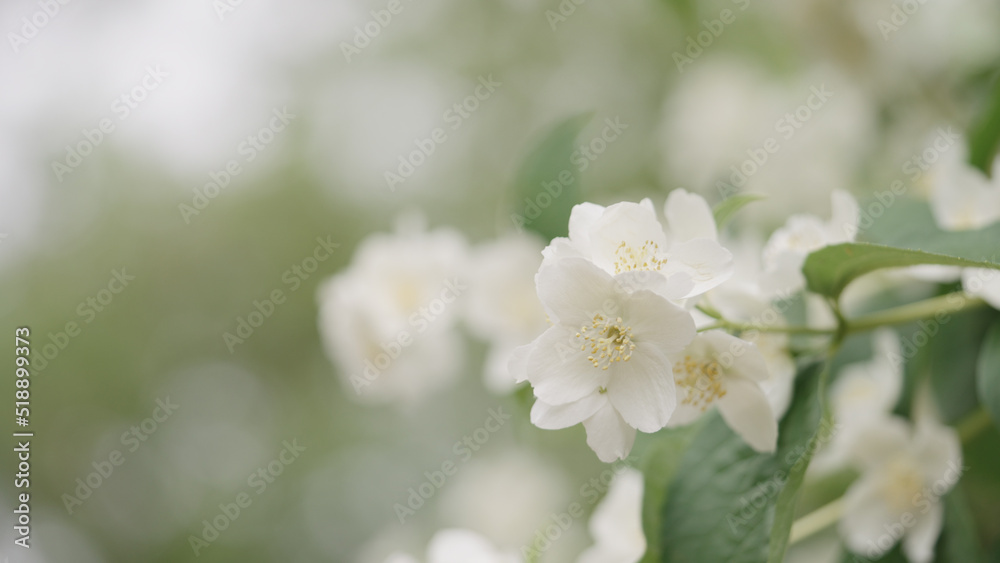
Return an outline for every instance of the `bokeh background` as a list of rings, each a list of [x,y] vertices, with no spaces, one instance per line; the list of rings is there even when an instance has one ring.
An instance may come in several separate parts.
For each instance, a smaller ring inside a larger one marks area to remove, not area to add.
[[[5,333],[29,325],[34,355],[50,342],[65,344],[32,379],[32,550],[15,550],[6,538],[0,552],[12,562],[322,561],[379,563],[395,548],[419,554],[435,529],[458,525],[479,531],[500,545],[521,546],[547,517],[580,497],[579,487],[606,469],[585,445],[581,427],[555,434],[529,426],[525,393],[494,396],[481,383],[486,344],[466,333],[462,377],[455,385],[407,409],[356,403],[320,342],[316,287],[350,263],[356,245],[371,233],[390,231],[400,213],[421,212],[431,227],[453,226],[476,245],[513,231],[518,197],[512,189],[520,162],[548,127],[583,111],[595,115],[579,138],[599,136],[606,118],[627,123],[628,128],[581,172],[582,199],[603,203],[650,196],[658,203],[678,185],[719,202],[717,184],[819,87],[833,92],[745,188],[771,197],[747,210],[740,228],[764,234],[798,211],[827,216],[831,189],[846,188],[863,199],[907,174],[902,166],[945,126],[962,133],[981,111],[1000,56],[1000,5],[982,0],[724,0],[538,0],[401,0],[388,23],[373,25],[390,3],[377,0],[16,1],[0,5],[0,266],[0,312]],[[479,427],[496,407],[514,415],[405,525],[392,509],[452,454],[453,444]],[[295,440],[306,449],[196,558],[188,540],[248,486],[247,479]],[[68,512],[65,497],[121,444],[120,435],[153,415],[160,398],[180,406],[79,506]],[[276,288],[288,297],[246,341],[231,350],[222,337]],[[439,126],[448,136],[404,182],[389,188],[385,174]],[[293,292],[282,276],[313,253],[318,237],[340,246]],[[196,214],[185,214],[207,182],[235,159],[242,170]],[[551,561],[570,561],[591,540],[578,524],[551,551]],[[500,85],[457,123],[452,107],[473,93],[483,79]],[[276,113],[290,113],[287,126],[251,152],[246,144]],[[108,286],[116,270],[135,277],[100,310],[86,304]],[[3,536],[11,535],[12,487],[0,489]],[[76,162],[68,153],[89,138],[94,148]],[[4,454],[0,467],[12,476],[16,461]],[[995,538],[999,529],[988,523],[980,533]],[[63,339],[69,321],[81,330]],[[14,347],[0,351],[6,366]]]

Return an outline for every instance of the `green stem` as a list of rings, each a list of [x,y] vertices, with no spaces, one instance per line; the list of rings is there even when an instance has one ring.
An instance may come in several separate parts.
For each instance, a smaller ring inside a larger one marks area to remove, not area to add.
[[[981,307],[985,304],[983,300],[969,296],[963,293],[952,293],[866,315],[855,319],[846,320],[846,333],[850,334],[866,331],[883,326],[902,324],[932,317],[946,317],[959,311]]]
[[[695,308],[701,312],[712,318],[721,320],[723,315],[715,309],[709,305],[705,304],[698,304]]]
[[[717,323],[699,329],[699,332],[715,329],[725,329],[743,332],[748,331],[755,331],[769,333],[785,333],[815,335],[830,335],[835,333],[836,329],[824,329],[801,326],[779,326],[757,325],[742,323],[719,319]]]
[[[792,526],[789,539],[789,546],[820,531],[837,522],[840,518],[843,512],[843,498],[839,498],[796,520]]]

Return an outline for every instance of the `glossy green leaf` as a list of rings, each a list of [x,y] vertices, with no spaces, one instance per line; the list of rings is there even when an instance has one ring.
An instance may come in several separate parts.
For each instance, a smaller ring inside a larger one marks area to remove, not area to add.
[[[647,539],[647,551],[640,563],[655,563],[660,561],[661,552],[659,543],[660,511],[665,501],[669,485],[680,464],[683,454],[689,446],[700,426],[696,423],[686,427],[662,430],[654,436],[655,442],[644,454],[643,461],[641,466],[644,478],[643,512],[642,516],[644,533]]]
[[[718,414],[711,414],[683,456],[662,508],[659,531],[660,563],[708,562],[753,563],[780,562],[784,555],[802,479],[814,451],[821,441],[823,410],[821,394],[822,364],[811,364],[798,375],[793,403],[779,425],[778,450],[772,454],[757,453],[729,428]]]
[[[856,278],[879,269],[930,264],[937,265],[1000,269],[1000,262],[995,261],[997,256],[987,258],[985,252],[974,258],[934,253],[869,243],[845,243],[823,248],[812,253],[807,257],[803,269],[809,290],[829,297],[838,297],[847,285]],[[970,248],[965,254],[970,256],[975,255],[975,249]]]
[[[994,83],[985,104],[984,110],[972,128],[968,131],[969,159],[970,164],[984,172],[987,176],[991,175],[992,164],[1000,145],[1000,79],[996,79]]]
[[[756,194],[749,193],[735,195],[722,201],[714,207],[713,212],[717,227],[721,230],[726,223],[740,210],[748,204],[766,198],[766,196]]]
[[[980,401],[993,420],[996,425],[1000,426],[1000,322],[994,324],[987,334],[980,349],[976,371],[977,389]]]
[[[938,227],[929,205],[926,201],[900,198],[885,190],[874,200],[862,203],[861,208],[859,242],[868,242],[890,246],[977,260],[989,256],[995,261],[1000,260],[996,241],[1000,240],[1000,222],[977,230],[957,231],[944,231]]]
[[[558,123],[546,133],[522,163],[516,178],[513,192],[515,196],[514,211],[511,215],[511,221],[518,230],[526,229],[538,233],[546,240],[567,235],[569,218],[572,207],[580,200],[580,183],[578,166],[571,162],[573,152],[577,149],[576,139],[581,131],[593,117],[592,112],[568,118]]]
[[[981,563],[984,559],[983,553],[976,534],[976,525],[971,511],[960,484],[941,499],[944,504],[944,520],[942,532],[936,545],[934,561],[938,563]]]

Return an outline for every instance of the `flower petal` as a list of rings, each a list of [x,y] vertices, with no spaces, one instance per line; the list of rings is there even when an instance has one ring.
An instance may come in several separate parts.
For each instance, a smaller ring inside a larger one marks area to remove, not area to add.
[[[623,242],[637,252],[648,242],[652,242],[661,254],[667,250],[667,238],[651,204],[621,202],[608,207],[599,219],[593,225],[590,234],[594,263],[606,271],[614,272],[620,246]]]
[[[702,416],[706,411],[699,407],[688,404],[679,401],[667,425],[672,428],[689,424]]]
[[[717,242],[710,239],[700,238],[678,243],[671,246],[665,272],[685,272],[690,275],[694,283],[694,287],[685,297],[700,295],[718,286],[728,280],[734,272],[734,259],[732,253]]]
[[[851,425],[847,423],[849,431],[845,432],[844,437],[849,444],[849,455],[852,461],[863,469],[870,469],[881,465],[888,459],[906,450],[911,436],[908,424],[902,418],[887,415],[870,419],[862,426]]]
[[[590,232],[597,220],[602,216],[606,209],[606,207],[592,203],[585,202],[573,206],[570,216],[568,227],[569,239],[580,248],[586,251],[590,250]]]
[[[507,367],[510,375],[516,383],[520,383],[528,379],[527,372],[527,364],[530,354],[534,347],[535,341],[528,344],[516,347],[510,354],[508,358]]]
[[[560,326],[550,328],[537,339],[527,362],[526,376],[533,386],[536,397],[551,405],[560,405],[577,401],[594,392],[600,387],[606,385],[609,378],[609,370],[596,369],[586,358],[586,353],[581,351],[571,329]]]
[[[717,401],[718,407],[722,416],[730,427],[758,452],[775,452],[778,428],[776,419],[765,394],[756,382],[742,377],[725,377],[726,395]]]
[[[682,242],[697,238],[716,240],[717,236],[717,228],[712,211],[705,199],[699,195],[690,193],[680,188],[671,191],[666,200],[664,207],[664,214],[668,226],[675,241]]]
[[[920,466],[927,483],[934,486],[935,492],[939,493],[941,488],[945,486],[949,489],[956,484],[964,471],[961,443],[957,432],[952,428],[925,418],[919,418],[916,423],[916,428],[913,438],[913,453]]]
[[[631,450],[635,440],[636,430],[628,425],[609,402],[590,418],[583,422],[587,435],[587,443],[602,462],[609,463],[627,457]]]
[[[828,225],[828,244],[834,244],[854,241],[857,233],[860,213],[860,209],[856,199],[850,193],[839,189],[833,191],[831,195],[832,208],[831,219]]]
[[[633,333],[635,342],[653,345],[665,356],[679,352],[689,345],[696,335],[696,331],[693,318],[691,314],[656,294],[649,291],[642,290],[635,293],[622,304],[622,314]]]
[[[980,297],[984,300],[992,307],[996,309],[1000,309],[1000,272],[990,269],[971,268],[963,270],[962,277],[963,289],[970,294]]]
[[[943,513],[943,507],[940,502],[934,502],[925,513],[918,514],[912,527],[907,531],[903,541],[903,550],[911,563],[930,563],[933,559],[935,545],[942,529]]]
[[[899,522],[899,516],[889,509],[883,500],[880,481],[882,475],[866,474],[852,484],[844,497],[844,512],[839,524],[839,530],[847,547],[854,553],[876,560],[895,545],[899,538],[891,535],[886,531]]]
[[[763,356],[755,344],[739,338],[720,330],[712,330],[698,334],[697,338],[704,341],[708,346],[710,353],[722,366],[726,373],[759,382],[767,381],[770,377],[767,364]]]
[[[629,425],[644,432],[651,433],[663,428],[669,420],[676,406],[676,388],[669,360],[654,346],[644,343],[638,343],[629,360],[617,363],[611,368],[612,374],[607,384],[607,394],[611,403]]]
[[[594,314],[607,308],[607,301],[615,295],[615,283],[613,278],[590,262],[580,258],[567,258],[554,261],[542,266],[536,276],[538,296],[545,307],[555,315],[559,323],[575,327],[591,323]]]
[[[550,430],[556,430],[570,427],[580,423],[592,416],[608,402],[606,394],[595,392],[579,400],[562,405],[550,405],[537,399],[531,410],[530,417],[532,423],[539,428]]]
[[[444,529],[435,534],[428,547],[428,563],[484,563],[503,560],[500,552],[485,538],[474,532],[461,529]]]

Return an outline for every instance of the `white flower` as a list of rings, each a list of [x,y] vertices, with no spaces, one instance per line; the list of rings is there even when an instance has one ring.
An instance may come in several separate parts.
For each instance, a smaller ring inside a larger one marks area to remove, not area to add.
[[[428,547],[426,563],[522,563],[521,559],[512,552],[504,552],[497,549],[486,539],[474,532],[461,529],[445,529],[436,533]],[[385,563],[417,563],[416,559],[408,555],[397,553],[389,556]]]
[[[956,145],[942,154],[941,158],[929,174],[931,189],[930,205],[936,221],[941,228],[949,231],[979,229],[1000,220],[1000,159],[994,160],[992,179],[987,177],[979,170],[968,164],[967,159],[968,153],[963,141],[955,141]]]
[[[890,414],[897,402],[902,388],[904,363],[898,338],[893,330],[882,328],[873,334],[874,351],[870,360],[845,365],[830,387],[830,401],[834,420],[837,425],[837,430],[829,444],[815,456],[810,470],[815,473],[822,473],[843,467],[847,462],[855,442],[863,437],[872,427],[881,424],[885,417]]]
[[[851,551],[875,559],[893,547],[902,538],[904,552],[913,563],[928,563],[933,557],[933,550],[942,525],[943,509],[939,500],[959,479],[963,470],[961,446],[956,431],[926,419],[918,421],[914,430],[899,417],[886,417],[877,424],[870,426],[853,448],[854,457],[863,474],[851,485],[844,497],[844,513],[839,525],[840,533]]]
[[[662,110],[662,175],[666,184],[695,186],[707,193],[757,193],[769,196],[767,204],[746,209],[746,216],[766,224],[776,224],[793,212],[818,212],[833,189],[851,184],[860,165],[870,159],[875,117],[868,93],[835,68],[821,67],[783,80],[748,60],[705,55],[692,66],[685,65],[683,77],[672,91]],[[787,115],[808,102],[813,108],[805,122]],[[817,96],[814,91],[825,91],[827,95]]]
[[[607,494],[596,508],[589,523],[589,530],[595,541],[594,545],[581,554],[576,563],[637,563],[645,553],[647,545],[642,526],[642,505],[644,485],[642,472],[629,468],[615,477],[610,486]]]
[[[795,215],[789,218],[785,225],[774,232],[765,246],[763,253],[765,271],[761,281],[762,288],[767,292],[796,291],[805,287],[805,279],[801,271],[804,262],[809,253],[829,245],[853,241],[857,233],[859,217],[859,207],[853,196],[843,190],[836,190],[831,194],[832,206],[831,220],[824,222],[816,216],[805,214]]]
[[[730,280],[708,293],[703,299],[726,319],[766,327],[784,326],[788,324],[781,311],[785,308],[772,303],[773,295],[766,294],[760,287],[760,242],[750,237],[743,237],[726,247],[733,249],[735,256],[735,274]],[[789,406],[793,390],[796,368],[789,351],[789,338],[787,334],[758,331],[742,333],[740,337],[755,344],[763,356],[768,369],[768,379],[760,383],[778,419],[782,416]],[[707,318],[702,328],[718,321],[713,318]]]
[[[428,233],[417,227],[403,225],[397,234],[375,234],[360,244],[348,269],[327,281],[318,289],[320,334],[328,354],[336,363],[349,396],[363,401],[413,403],[455,379],[463,362],[464,348],[460,334],[455,330],[458,302],[465,292],[466,244],[459,232],[442,229]]]
[[[700,417],[709,407],[717,406],[725,422],[754,449],[763,452],[772,452],[776,449],[777,421],[771,406],[760,385],[768,379],[767,365],[756,346],[724,332],[714,330],[698,334],[673,365],[673,375],[680,393],[680,399],[670,422],[671,426],[686,424]]]
[[[468,299],[464,310],[467,324],[473,333],[492,344],[483,370],[486,387],[494,393],[508,393],[516,384],[507,367],[510,355],[516,347],[528,343],[547,328],[545,312],[536,294],[533,276],[541,264],[543,244],[535,236],[512,234],[476,249],[472,259]]]
[[[459,525],[476,530],[502,546],[522,545],[531,538],[551,514],[565,508],[571,494],[568,477],[532,450],[506,449],[496,455],[475,458],[463,465],[461,471],[451,479],[441,493],[439,508],[442,522],[447,525]]]
[[[672,231],[666,233],[649,198],[637,203],[623,202],[607,207],[586,203],[574,206],[570,217],[568,238],[556,238],[545,250],[545,263],[568,257],[580,257],[589,260],[627,285],[651,289],[667,298],[678,299],[701,294],[725,281],[732,275],[732,255],[716,241],[716,227],[711,210],[702,197],[675,189],[666,202],[664,212]]]
[[[963,289],[969,294],[980,297],[995,309],[1000,309],[1000,272],[993,269],[967,268],[962,271],[962,281]]]
[[[626,457],[631,449],[637,431],[654,432],[665,426],[676,405],[675,387],[671,371],[671,356],[684,348],[696,334],[690,314],[649,290],[626,291],[614,277],[582,258],[564,258],[542,266],[536,278],[538,293],[554,324],[531,344],[518,349],[511,361],[511,370],[519,379],[531,381],[537,400],[531,412],[531,422],[544,429],[566,428],[582,422],[587,430],[588,443],[602,461],[609,462]]]

